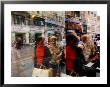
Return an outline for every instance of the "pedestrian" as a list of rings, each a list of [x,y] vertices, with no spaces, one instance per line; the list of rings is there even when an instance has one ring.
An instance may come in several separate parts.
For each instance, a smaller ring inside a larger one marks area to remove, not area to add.
[[[47,46],[44,46],[44,38],[43,37],[39,37],[36,39],[35,48],[35,52],[34,63],[34,67],[39,68],[39,66],[43,66],[42,65],[46,67],[47,68],[49,68],[49,62],[51,58],[51,55],[50,51]]]
[[[57,40],[58,39],[54,36],[50,36],[52,37],[49,37],[49,45],[48,46],[52,56],[50,63],[50,64],[54,71],[54,76],[59,76],[60,74],[60,68],[59,64],[60,66],[61,54],[62,56],[61,52],[61,48],[56,44]]]
[[[94,44],[95,43],[91,40],[89,35],[85,34],[86,35],[82,35],[81,40],[82,40],[84,44],[83,43],[84,47],[83,50],[83,54],[85,58],[85,61],[88,62],[89,62],[90,59],[93,55],[94,57],[95,52],[96,52]]]
[[[21,49],[22,45],[23,45],[22,40],[19,36],[16,40],[16,47],[19,49]]]
[[[67,34],[66,37],[66,48],[63,50],[65,50],[64,53],[65,51],[66,65],[66,74],[69,75],[75,76],[75,62],[77,54],[76,53],[77,45],[76,45],[78,40],[75,36],[71,34]]]
[[[21,44],[20,46],[16,40],[14,43],[13,41],[13,45],[11,49],[11,76],[13,77],[17,77],[21,76],[20,62],[21,55],[20,54],[20,48]]]

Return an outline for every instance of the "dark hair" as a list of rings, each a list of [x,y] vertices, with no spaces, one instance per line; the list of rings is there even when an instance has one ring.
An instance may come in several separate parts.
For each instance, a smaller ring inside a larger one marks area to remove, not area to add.
[[[67,34],[66,37],[66,41],[67,43],[71,41],[73,42],[73,45],[76,45],[78,41],[78,40],[75,36],[71,34]]]
[[[44,39],[42,37],[38,37],[36,40],[36,42],[38,42]]]
[[[38,43],[43,40],[45,39],[42,37],[38,37],[36,40],[35,44],[35,48],[36,48]]]

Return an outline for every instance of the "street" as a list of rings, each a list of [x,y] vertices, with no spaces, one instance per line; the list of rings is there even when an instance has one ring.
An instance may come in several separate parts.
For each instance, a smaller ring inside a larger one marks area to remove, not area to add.
[[[19,62],[20,66],[20,73],[19,71],[20,76],[16,75],[18,77],[31,77],[32,76],[33,62],[32,58],[33,50],[31,46],[23,46],[20,51],[20,55],[21,57]],[[15,68],[15,70],[16,70],[16,69]]]

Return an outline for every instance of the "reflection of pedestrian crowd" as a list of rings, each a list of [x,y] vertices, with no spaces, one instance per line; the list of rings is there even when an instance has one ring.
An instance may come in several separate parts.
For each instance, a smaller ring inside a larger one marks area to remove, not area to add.
[[[48,37],[48,45],[45,45],[44,40],[45,42],[45,38],[41,37],[38,37],[35,42],[35,46],[33,46],[35,51],[33,52],[35,52],[33,56],[34,63],[34,67],[39,68],[41,67],[39,66],[45,66],[48,70],[48,68],[52,68],[53,70],[53,77],[60,76],[61,76],[61,73],[63,73],[67,75],[74,76],[91,76],[90,74],[91,73],[96,73],[95,67],[96,68],[100,66],[100,61],[99,48],[100,46],[96,44],[100,43],[98,41],[95,45],[94,43],[91,39],[89,35],[85,34],[83,36],[83,34],[79,36],[73,31],[68,33],[65,33],[64,38],[63,40],[65,41],[64,44],[62,42],[63,48],[61,45],[57,45],[57,38],[53,35]],[[16,66],[16,72],[11,76],[17,75],[15,74],[20,74],[19,61],[18,63],[14,63],[15,61],[20,59],[20,54],[19,49],[21,49],[21,41],[18,37],[18,39],[12,43],[12,72],[14,71],[14,70]],[[94,68],[90,69],[88,69],[85,65],[90,62],[93,62],[94,64]],[[96,76],[94,75],[96,74],[92,75],[93,76]],[[13,64],[14,66],[13,68]]]
[[[11,75],[14,76],[20,76],[20,71],[21,73],[20,66],[20,57],[21,59],[20,52],[21,47],[22,43],[21,45],[21,39],[19,37],[17,40],[12,42],[11,55]]]
[[[89,62],[94,62],[96,63],[97,59],[99,63],[99,53],[97,53],[94,43],[90,38],[89,35],[85,34],[86,35],[81,35],[81,37],[77,36],[78,35],[74,32],[70,33],[71,32],[67,33],[66,33],[65,37],[66,41],[66,45],[63,45],[63,48],[56,44],[57,40],[55,36],[50,36],[48,40],[48,44],[46,47],[44,43],[44,38],[40,37],[36,40],[35,55],[35,67],[39,68],[36,66],[41,65],[43,65],[47,67],[48,68],[52,68],[53,70],[53,76],[60,76],[62,72],[63,73],[64,73],[68,75],[75,76],[77,75],[82,76],[88,75],[88,71],[84,70],[85,69],[84,66],[86,64]],[[96,64],[97,66],[94,67],[98,67],[98,65]]]

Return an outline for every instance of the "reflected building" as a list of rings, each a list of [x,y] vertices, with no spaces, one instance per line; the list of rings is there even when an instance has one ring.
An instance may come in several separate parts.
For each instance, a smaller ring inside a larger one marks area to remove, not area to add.
[[[96,11],[66,11],[65,13],[65,17],[71,19],[71,22],[77,23],[81,24],[83,28],[83,32],[84,34],[88,34],[92,36],[93,36],[100,33],[100,17],[97,13]],[[65,26],[71,29],[72,28],[74,27],[72,26],[71,26],[67,25],[69,26]],[[71,25],[73,24],[69,24]]]
[[[13,41],[17,39],[19,36],[22,40],[22,43],[24,39],[28,45],[29,41],[29,35],[30,29],[29,25],[30,15],[28,12],[24,11],[12,11],[11,14],[11,30],[12,34],[11,32],[11,38],[12,40],[10,41]]]
[[[59,37],[59,34],[61,37],[61,32],[63,31],[65,26],[65,21],[64,23],[65,16],[64,12],[60,11],[61,12],[57,11],[12,11],[11,14],[12,21],[11,22],[12,28],[11,26],[12,31],[11,29],[12,35],[11,33],[12,38],[12,42],[14,39],[15,41],[17,37],[19,37],[26,41],[26,44],[29,44],[34,42],[37,37],[42,35],[43,37],[47,37],[52,34],[51,32],[53,31],[54,34]]]

